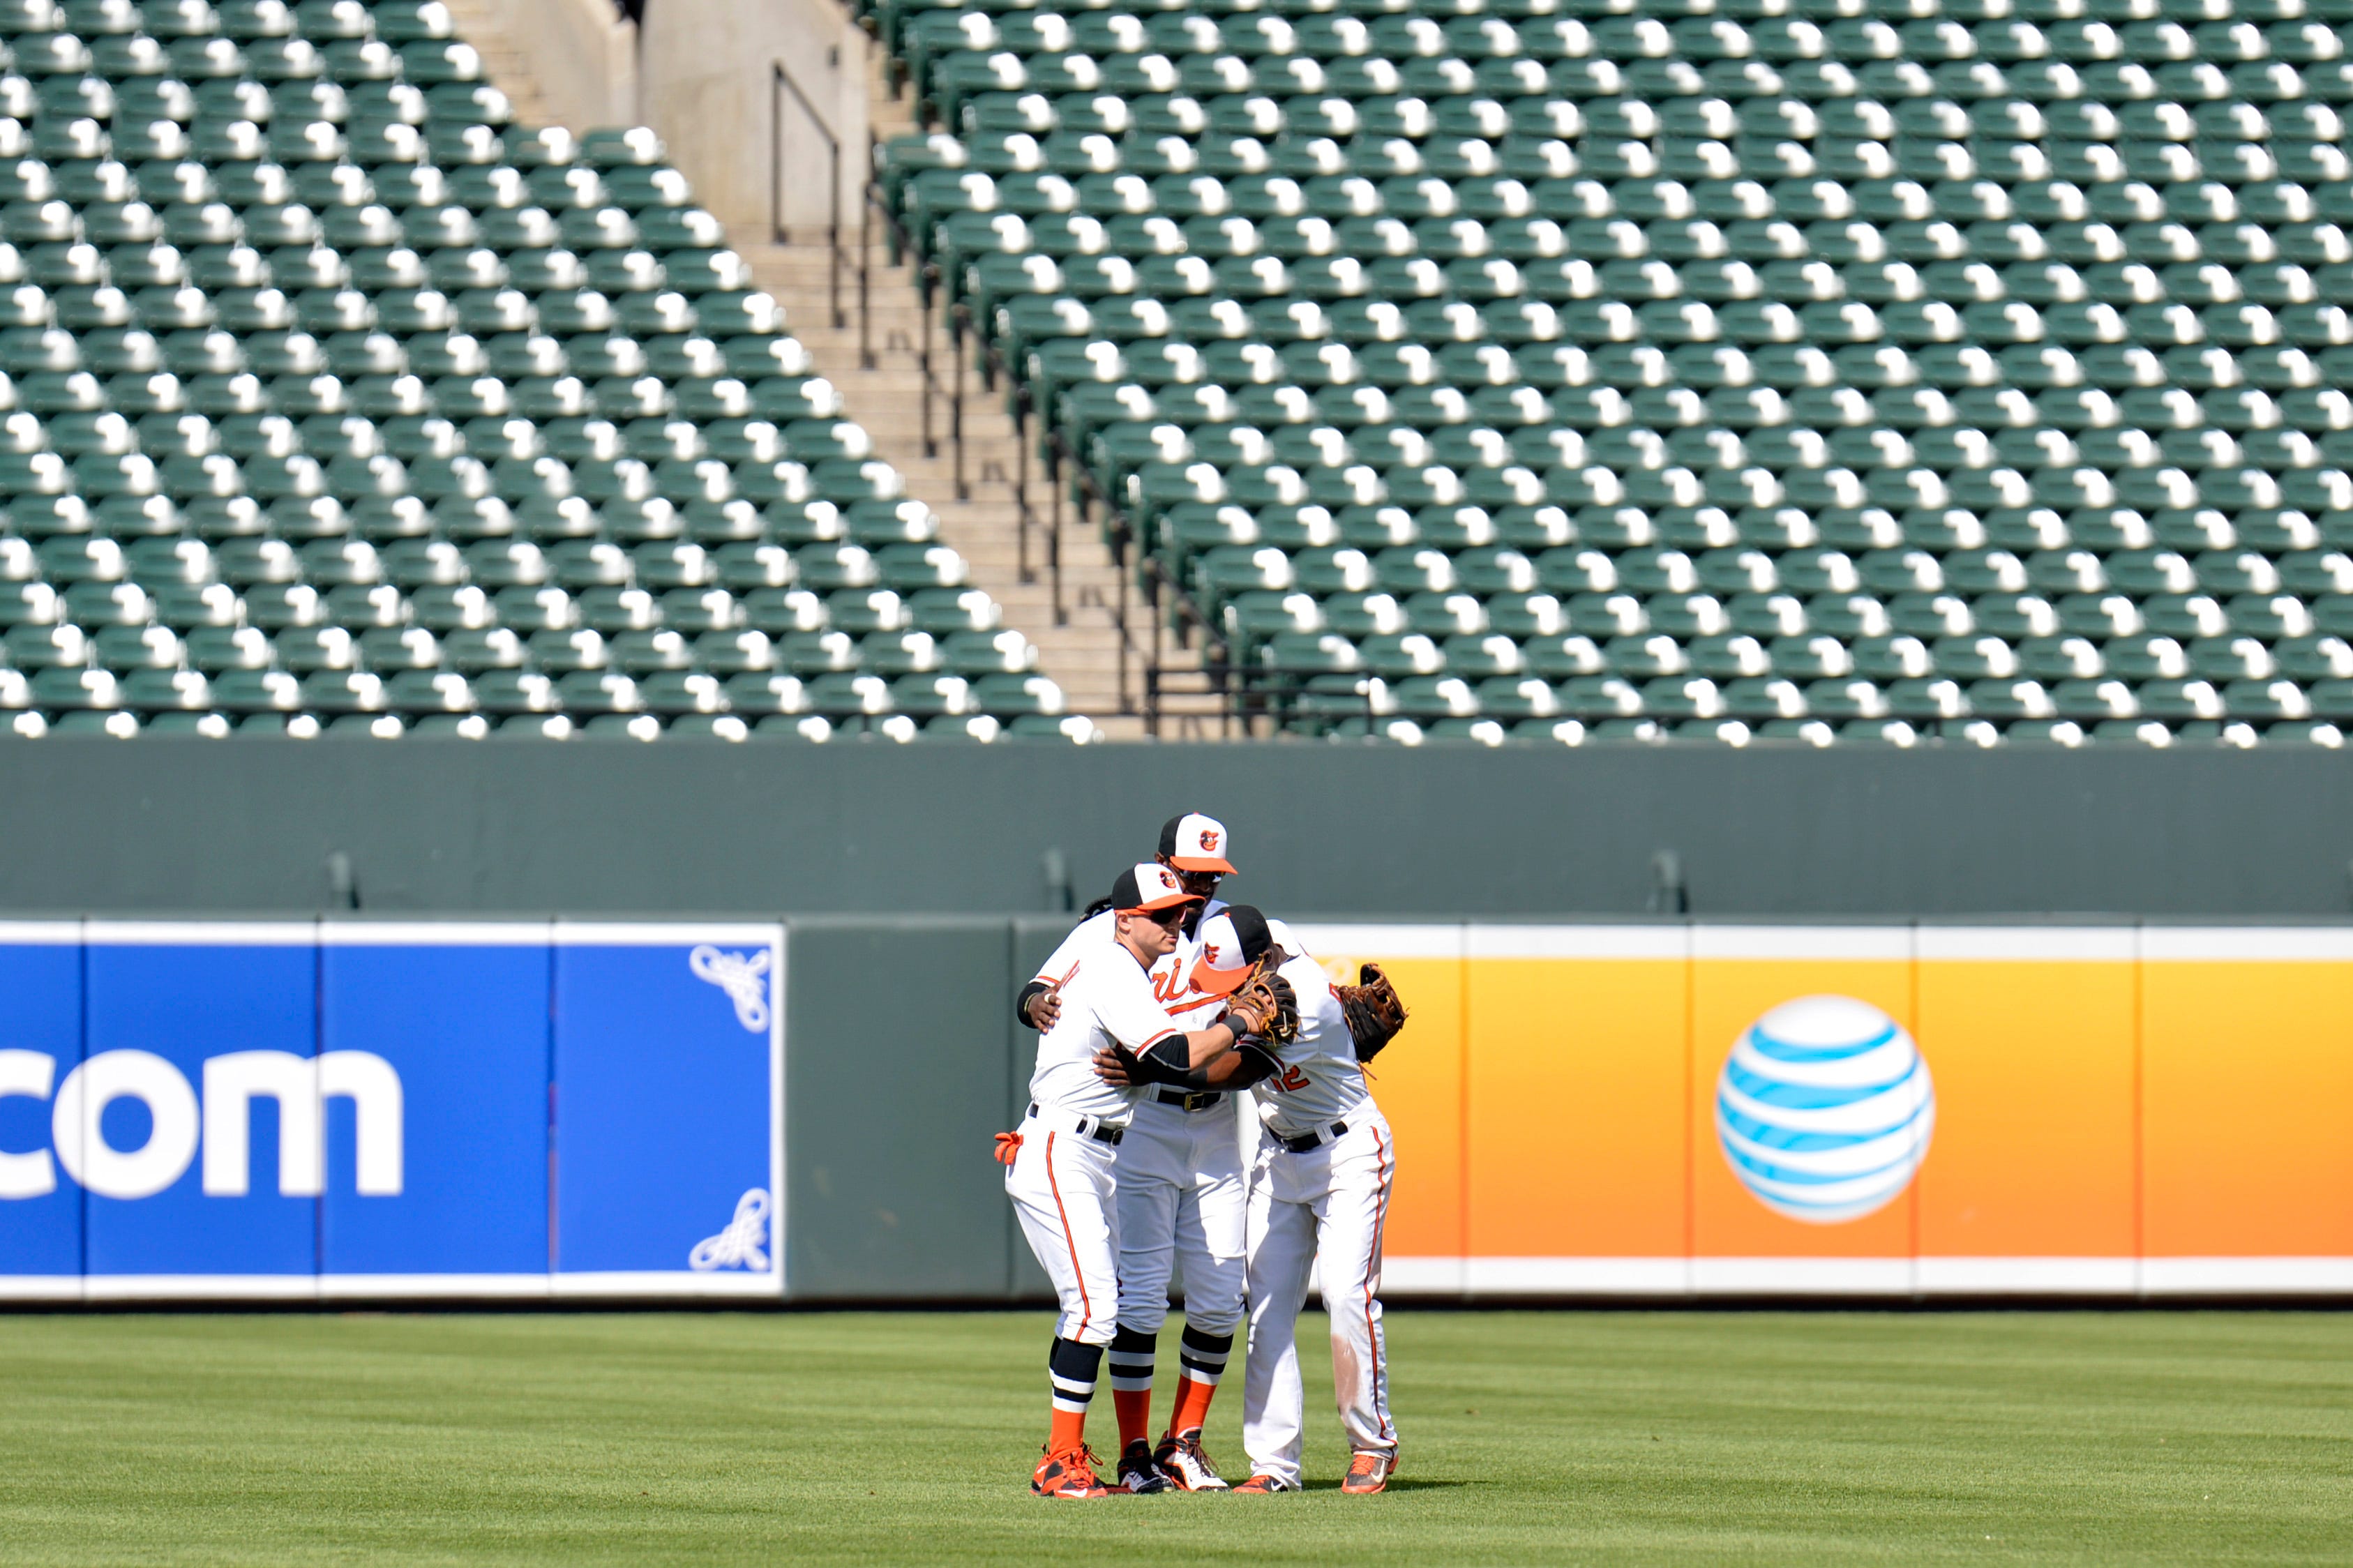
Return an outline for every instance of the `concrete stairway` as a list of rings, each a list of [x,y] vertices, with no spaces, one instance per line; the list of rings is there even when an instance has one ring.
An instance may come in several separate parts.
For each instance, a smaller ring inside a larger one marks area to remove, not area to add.
[[[1002,395],[983,389],[978,374],[966,367],[963,405],[965,496],[960,501],[948,396],[956,377],[947,334],[936,319],[931,324],[933,396],[931,456],[923,440],[923,319],[910,268],[886,268],[879,242],[870,258],[871,336],[876,366],[861,370],[854,254],[843,278],[844,325],[834,327],[828,299],[830,247],[818,243],[758,246],[737,241],[759,281],[785,308],[788,327],[809,349],[818,370],[842,389],[847,413],[872,435],[877,452],[904,473],[910,494],[929,503],[941,518],[942,538],[969,562],[973,582],[1003,605],[1007,625],[1019,628],[1038,646],[1041,670],[1061,685],[1071,710],[1092,715],[1112,735],[1141,735],[1147,612],[1132,590],[1128,596],[1127,660],[1122,687],[1121,575],[1097,530],[1066,502],[1060,510],[1060,604],[1047,566],[1054,507],[1042,464],[1032,448],[1025,489],[1021,447]],[[1032,521],[1025,552],[1020,521],[1025,500]]]
[[[1048,538],[1057,512],[1043,464],[1032,445],[1027,467],[1002,388],[984,389],[976,364],[963,370],[963,487],[958,486],[949,399],[959,379],[945,324],[934,310],[927,333],[934,388],[930,455],[923,436],[925,321],[912,264],[890,268],[880,220],[845,235],[841,325],[837,328],[830,300],[831,248],[824,233],[795,235],[788,245],[760,244],[758,230],[731,224],[731,234],[761,283],[785,308],[789,329],[809,348],[818,369],[842,389],[848,412],[873,436],[878,452],[906,474],[910,493],[930,503],[941,518],[942,537],[970,562],[974,581],[1004,605],[1007,623],[1022,630],[1039,647],[1041,669],[1062,686],[1072,710],[1092,715],[1110,735],[1125,738],[1145,734],[1146,665],[1156,647],[1166,690],[1199,684],[1198,651],[1178,647],[1152,625],[1149,609],[1118,568],[1095,523],[1081,517],[1066,496],[1060,510],[1060,593],[1047,570]],[[870,110],[874,134],[882,141],[914,131],[912,98],[892,99],[879,51],[872,51]],[[862,369],[856,264],[865,245],[872,368]],[[1163,696],[1161,732],[1171,736],[1201,729],[1198,716],[1176,712],[1200,700]],[[1026,552],[1020,525],[1025,505],[1031,523]]]
[[[986,391],[974,366],[963,377],[963,495],[960,500],[948,397],[956,378],[944,323],[931,321],[933,443],[927,453],[923,417],[924,320],[912,266],[888,267],[879,222],[867,257],[873,369],[861,365],[857,268],[862,225],[846,236],[839,326],[832,310],[832,250],[824,233],[791,236],[789,244],[769,243],[767,214],[720,212],[732,241],[751,265],[756,280],[784,307],[788,330],[808,347],[817,370],[842,391],[846,414],[871,434],[876,454],[905,475],[909,495],[930,504],[941,519],[942,540],[969,562],[972,582],[1003,605],[1005,621],[1038,646],[1040,671],[1060,685],[1071,710],[1091,716],[1108,739],[1139,739],[1148,733],[1146,668],[1155,651],[1162,672],[1159,733],[1173,738],[1213,738],[1220,733],[1219,704],[1206,689],[1198,650],[1180,647],[1153,623],[1149,609],[1115,563],[1099,529],[1065,500],[1060,509],[1060,593],[1046,564],[1056,507],[1033,446],[1027,469],[1002,390]],[[452,16],[523,121],[541,122],[545,111],[528,61],[512,47],[481,0],[451,0]],[[913,131],[912,100],[892,100],[876,50],[872,91],[874,133],[885,139]],[[1025,547],[1021,525],[1025,504],[1032,522]]]
[[[549,124],[551,116],[530,62],[513,45],[485,0],[445,0],[459,37],[478,50],[488,76],[509,99],[517,121],[534,126]]]

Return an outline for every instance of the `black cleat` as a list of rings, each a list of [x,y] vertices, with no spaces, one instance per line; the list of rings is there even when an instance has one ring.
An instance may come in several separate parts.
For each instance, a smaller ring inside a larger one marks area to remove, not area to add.
[[[1146,1495],[1173,1489],[1175,1484],[1155,1461],[1151,1449],[1145,1440],[1139,1438],[1127,1445],[1120,1456],[1116,1489],[1134,1495]]]

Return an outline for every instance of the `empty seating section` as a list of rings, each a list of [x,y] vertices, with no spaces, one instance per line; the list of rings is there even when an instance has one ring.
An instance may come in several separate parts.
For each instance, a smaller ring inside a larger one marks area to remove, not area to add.
[[[869,18],[938,130],[884,148],[878,177],[944,290],[1029,387],[1037,409],[1224,642],[1254,708],[1303,732],[1586,736],[2320,741],[2353,722],[2353,269],[2349,0],[1141,0],[962,5],[881,0]]]
[[[43,730],[594,731],[745,734],[1087,732],[985,594],[820,376],[649,132],[533,131],[516,124],[439,3],[343,0],[0,0],[0,726]]]

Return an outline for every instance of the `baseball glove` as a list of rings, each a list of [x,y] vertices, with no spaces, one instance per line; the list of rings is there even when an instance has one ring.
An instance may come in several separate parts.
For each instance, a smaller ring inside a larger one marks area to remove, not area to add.
[[[1399,1033],[1408,1018],[1408,1009],[1380,966],[1367,962],[1360,967],[1360,984],[1334,986],[1359,1061],[1369,1062]]]
[[[1287,981],[1261,965],[1229,999],[1227,1011],[1230,1020],[1242,1027],[1242,1032],[1279,1045],[1295,1039],[1298,1032],[1297,995]]]

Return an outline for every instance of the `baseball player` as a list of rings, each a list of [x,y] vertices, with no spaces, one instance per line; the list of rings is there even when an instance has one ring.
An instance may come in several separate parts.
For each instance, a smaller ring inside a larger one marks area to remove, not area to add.
[[[1018,1131],[998,1134],[997,1158],[1008,1166],[1006,1186],[1029,1244],[1055,1285],[1061,1309],[1049,1360],[1052,1411],[1050,1435],[1030,1483],[1036,1495],[1075,1499],[1107,1496],[1084,1438],[1084,1421],[1104,1348],[1115,1329],[1119,1233],[1113,1162],[1141,1090],[1107,1084],[1092,1068],[1095,1056],[1114,1048],[1154,1071],[1180,1074],[1203,1066],[1271,1020],[1275,1008],[1264,989],[1236,998],[1225,1016],[1199,1031],[1182,1030],[1153,994],[1149,971],[1176,946],[1178,925],[1199,902],[1166,867],[1145,863],[1122,873],[1111,893],[1112,941],[1086,948],[1056,977],[1058,1016],[1039,1038],[1029,1110]]]
[[[1354,1453],[1342,1489],[1359,1495],[1382,1491],[1394,1469],[1398,1442],[1389,1411],[1379,1283],[1382,1231],[1395,1173],[1394,1137],[1366,1087],[1362,1068],[1401,1027],[1405,1012],[1385,977],[1367,964],[1360,986],[1336,988],[1286,930],[1248,906],[1235,906],[1203,922],[1193,984],[1208,994],[1230,994],[1262,970],[1271,970],[1296,1006],[1292,1037],[1254,1037],[1191,1072],[1176,1076],[1158,1061],[1139,1064],[1149,1079],[1202,1087],[1251,1087],[1265,1131],[1250,1183],[1248,1240],[1249,1340],[1244,1399],[1244,1442],[1254,1473],[1235,1491],[1262,1494],[1300,1489],[1303,1393],[1295,1344],[1295,1322],[1314,1271],[1330,1316],[1336,1403]],[[1111,1082],[1125,1079],[1117,1051],[1105,1050],[1096,1066]]]
[[[1226,1091],[1155,1086],[1145,1088],[1114,1158],[1121,1239],[1118,1323],[1110,1355],[1110,1376],[1120,1434],[1119,1485],[1133,1493],[1226,1489],[1199,1436],[1245,1310],[1247,1190],[1236,1117]],[[1176,872],[1186,889],[1204,900],[1187,917],[1172,954],[1154,967],[1154,994],[1180,1024],[1208,1015],[1226,998],[1197,990],[1191,979],[1202,921],[1226,907],[1213,898],[1221,879],[1233,872],[1225,825],[1199,813],[1170,818],[1162,829],[1156,862]],[[1149,1432],[1157,1336],[1165,1323],[1172,1269],[1181,1261],[1186,1285],[1186,1325],[1179,1343],[1180,1378],[1168,1426],[1155,1446]],[[1024,1021],[1053,1021],[1051,980],[1088,947],[1108,939],[1108,913],[1082,921],[1021,996]]]

